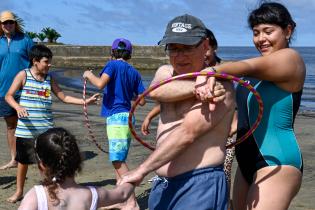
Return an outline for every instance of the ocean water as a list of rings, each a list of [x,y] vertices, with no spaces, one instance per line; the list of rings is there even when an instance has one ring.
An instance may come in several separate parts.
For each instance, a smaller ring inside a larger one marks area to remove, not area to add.
[[[294,49],[296,49],[300,54],[303,58],[306,65],[307,70],[300,109],[302,111],[315,111],[315,47],[298,47]],[[259,55],[257,51],[254,47],[220,47],[218,53],[219,57],[220,57],[224,60],[240,60],[254,57]],[[77,89],[82,89],[83,82],[82,77],[82,72],[77,70],[59,70],[52,72],[57,80],[59,84],[72,88]],[[141,73],[145,87],[149,85],[155,73],[151,71],[141,71]],[[93,86],[88,85],[87,89],[91,91],[98,91],[97,89],[92,87]]]

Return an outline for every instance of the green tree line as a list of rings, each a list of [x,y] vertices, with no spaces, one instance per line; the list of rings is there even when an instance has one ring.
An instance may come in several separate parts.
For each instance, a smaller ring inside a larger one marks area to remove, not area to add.
[[[26,32],[27,35],[32,39],[38,38],[39,42],[44,42],[46,38],[47,40],[47,42],[50,43],[56,43],[58,38],[62,37],[61,36],[55,29],[49,27],[43,28],[40,33],[30,32]]]
[[[43,28],[40,33],[37,33],[28,31],[24,32],[32,39],[33,39],[37,38],[39,42],[44,42],[46,38],[47,40],[47,42],[50,43],[56,43],[58,38],[62,37],[61,36],[60,33],[58,33],[55,29],[48,27],[44,28]],[[24,20],[14,13],[13,13],[15,17],[16,20],[20,26],[22,31],[24,31]]]

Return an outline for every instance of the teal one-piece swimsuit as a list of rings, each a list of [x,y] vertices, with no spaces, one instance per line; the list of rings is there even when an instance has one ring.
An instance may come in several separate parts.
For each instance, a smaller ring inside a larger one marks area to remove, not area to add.
[[[257,129],[255,131],[249,138],[242,143],[236,146],[236,157],[241,171],[244,177],[249,184],[253,182],[253,177],[257,170],[267,166],[290,165],[295,167],[302,171],[303,171],[303,162],[301,152],[293,128],[294,120],[300,105],[302,90],[295,93],[288,92],[280,88],[273,83],[268,81],[261,81],[249,78],[243,78],[250,82],[260,94],[262,98],[264,106],[263,118]],[[238,138],[244,135],[251,127],[257,118],[258,110],[258,104],[254,95],[245,88],[238,86],[236,98],[238,107],[238,130],[237,134]]]

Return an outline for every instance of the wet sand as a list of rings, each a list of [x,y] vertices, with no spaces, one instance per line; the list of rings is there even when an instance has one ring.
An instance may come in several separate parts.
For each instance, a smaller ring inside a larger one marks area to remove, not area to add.
[[[86,185],[93,185],[105,187],[109,189],[114,187],[115,183],[115,175],[112,167],[108,160],[108,155],[100,151],[93,143],[88,140],[88,132],[84,125],[84,118],[81,106],[63,104],[54,97],[53,110],[56,126],[64,127],[69,130],[77,137],[84,160],[83,170],[76,178],[77,182]],[[310,112],[298,113],[295,125],[296,133],[302,150],[304,161],[304,171],[303,182],[300,191],[290,206],[289,210],[308,210],[315,209],[315,183],[313,180],[315,177],[315,147],[314,140],[315,132],[314,128],[315,122],[315,113]],[[12,204],[6,202],[6,198],[15,192],[16,178],[16,169],[9,169],[0,172],[0,210],[6,210],[17,209],[20,203]],[[99,116],[100,106],[88,106],[91,126],[98,142],[103,145],[106,150],[107,144],[104,123],[104,119]],[[130,168],[134,168],[146,158],[151,152],[136,141],[133,141],[127,162]],[[148,175],[140,186],[136,188],[137,199],[141,209],[147,209],[147,201],[150,189],[150,185],[147,180],[151,178],[154,174]],[[6,141],[5,126],[4,120],[0,119],[0,139],[1,143],[0,152],[0,165],[9,160],[9,153]],[[36,165],[29,166],[29,168],[25,185],[25,193],[34,185],[38,183],[40,179],[40,175]],[[139,132],[141,123],[144,117],[153,106],[153,103],[147,103],[146,107],[141,107],[136,110],[136,131]],[[151,127],[152,133],[146,140],[153,142],[157,121],[154,121]],[[66,93],[74,96],[81,97],[81,92],[71,90],[67,90]],[[236,164],[234,161],[233,170],[234,174]]]

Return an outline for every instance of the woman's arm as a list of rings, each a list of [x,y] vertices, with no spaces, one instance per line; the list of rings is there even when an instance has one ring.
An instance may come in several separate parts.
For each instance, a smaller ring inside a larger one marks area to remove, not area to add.
[[[305,67],[304,61],[296,51],[287,47],[286,49],[282,49],[268,55],[253,58],[235,62],[227,63],[214,67],[217,72],[222,72],[239,77],[247,76],[255,78],[260,80],[264,80],[273,82],[281,88],[287,91],[291,92],[295,92],[300,91],[303,87],[306,72]],[[208,82],[207,87],[203,86],[196,87],[196,93],[202,95],[206,95],[209,89],[215,85],[209,79]],[[206,77],[198,77],[196,81],[196,86],[199,84],[204,83]],[[202,70],[207,72],[215,70],[212,67]]]
[[[234,75],[239,77],[246,76],[252,77],[261,80],[265,80],[273,82],[279,84],[288,83],[292,92],[299,91],[302,87],[304,82],[305,74],[305,66],[304,62],[300,56],[295,50],[288,48],[279,50],[269,55],[248,59],[236,62],[223,64],[215,67],[218,72],[224,72],[228,74]]]

